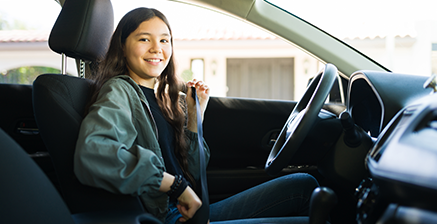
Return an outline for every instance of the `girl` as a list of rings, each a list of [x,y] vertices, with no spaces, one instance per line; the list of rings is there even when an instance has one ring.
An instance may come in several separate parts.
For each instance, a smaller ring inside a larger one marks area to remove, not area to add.
[[[155,9],[139,8],[126,14],[119,23],[112,37],[107,54],[100,64],[95,80],[95,93],[90,103],[89,111],[82,123],[75,154],[75,173],[80,181],[84,184],[105,189],[115,193],[139,195],[148,212],[166,223],[184,222],[192,218],[202,203],[194,191],[195,181],[199,179],[199,147],[197,139],[196,113],[195,102],[191,95],[191,87],[195,87],[200,103],[202,120],[209,98],[209,87],[202,82],[195,80],[185,83],[181,82],[176,75],[173,57],[173,44],[172,33],[168,22],[164,15]],[[263,220],[250,218],[299,215],[307,215],[309,200],[312,190],[318,185],[314,178],[306,174],[295,174],[271,181],[210,206],[210,220],[214,221],[240,219],[233,222],[252,222],[257,223]],[[209,159],[209,149],[204,141],[204,148],[207,162]],[[293,218],[268,219],[290,223]],[[186,98],[179,94],[182,89],[187,89]]]

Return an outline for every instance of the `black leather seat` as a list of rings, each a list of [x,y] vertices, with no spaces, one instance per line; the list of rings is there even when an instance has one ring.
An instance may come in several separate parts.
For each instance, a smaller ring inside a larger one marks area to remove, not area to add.
[[[99,211],[116,210],[137,211],[142,212],[144,211],[138,198],[127,195],[117,195],[104,190],[86,186],[80,183],[76,177],[73,170],[73,161],[76,142],[84,112],[85,106],[90,96],[89,80],[60,74],[45,74],[38,77],[35,81],[33,87],[33,92],[35,116],[41,135],[53,161],[61,191],[62,196],[73,214],[77,213]]]
[[[79,213],[72,216],[58,192],[40,168],[14,140],[0,128],[0,147],[2,154],[0,158],[0,180],[2,184],[0,186],[0,223],[21,223],[44,224],[73,224],[110,223],[131,224],[146,223],[155,224],[160,222],[149,214],[144,213],[138,214],[136,211],[116,212],[109,211],[101,212]]]
[[[59,224],[57,223],[73,224],[74,222],[65,204],[55,188],[50,181],[37,165],[18,144],[0,128],[0,147],[1,151],[0,162],[0,180],[2,184],[0,184],[0,223],[24,223]]]
[[[35,117],[42,138],[53,161],[60,187],[61,194],[71,213],[106,212],[110,211],[143,214],[144,209],[138,197],[134,197],[130,195],[120,195],[111,193],[104,190],[82,185],[75,176],[73,169],[73,161],[76,142],[80,126],[83,118],[84,110],[90,96],[90,80],[61,74],[45,74],[38,77],[33,84],[33,98]],[[95,61],[106,53],[113,30],[113,14],[111,2],[107,0],[67,0],[52,30],[49,40],[50,47],[55,51],[77,59],[84,59],[88,61]]]

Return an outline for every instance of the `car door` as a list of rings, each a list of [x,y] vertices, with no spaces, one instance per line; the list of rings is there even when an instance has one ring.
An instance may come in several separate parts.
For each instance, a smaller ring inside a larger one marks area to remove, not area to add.
[[[209,102],[204,121],[204,137],[210,147],[211,153],[211,158],[207,169],[208,173],[208,180],[210,197],[212,202],[234,194],[267,180],[271,178],[264,172],[264,165],[268,155],[276,137],[279,133],[295,104],[293,101],[267,100],[238,98],[212,97]]]

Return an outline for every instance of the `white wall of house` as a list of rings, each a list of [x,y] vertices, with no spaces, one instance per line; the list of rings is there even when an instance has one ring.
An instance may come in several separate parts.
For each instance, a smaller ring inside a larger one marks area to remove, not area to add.
[[[289,44],[279,39],[265,39],[263,40],[218,40],[208,41],[204,40],[196,41],[181,41],[175,40],[174,45],[175,56],[177,63],[177,71],[180,75],[184,70],[190,69],[192,59],[200,58],[204,60],[205,66],[204,81],[207,82],[211,89],[211,95],[216,96],[226,96],[227,91],[226,68],[226,58],[294,58],[295,62],[295,96],[299,99],[305,88],[309,78],[316,74],[319,68],[317,61],[300,50]]]
[[[50,50],[48,46],[47,42],[21,42],[17,43],[0,43],[0,73],[5,74],[7,70],[18,68],[24,66],[39,66],[50,67],[55,68],[61,70],[62,62],[60,55]],[[67,73],[73,75],[77,76],[77,71],[74,59],[68,57],[67,64]]]
[[[370,39],[360,39],[350,40],[346,39],[345,42],[360,49],[365,54],[371,58],[379,62],[393,72],[397,72],[416,75],[430,76],[432,73],[432,44],[437,42],[437,29],[432,29],[432,27],[437,27],[437,21],[417,21],[414,26],[415,33],[413,33],[409,36],[393,36],[377,37]]]

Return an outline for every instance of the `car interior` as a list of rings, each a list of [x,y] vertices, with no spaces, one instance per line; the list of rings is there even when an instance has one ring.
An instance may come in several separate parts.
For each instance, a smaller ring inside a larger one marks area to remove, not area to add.
[[[204,118],[204,137],[210,148],[211,157],[207,169],[209,198],[211,204],[278,176],[301,172],[309,173],[317,179],[321,186],[313,192],[308,223],[433,223],[437,221],[436,154],[434,140],[437,135],[436,113],[437,103],[435,77],[393,73],[367,58],[364,63],[343,59],[328,60],[323,54],[335,54],[334,50],[317,54],[315,49],[314,54],[325,62],[323,68],[312,77],[300,101],[255,99],[232,97],[211,97]],[[91,92],[89,78],[96,69],[97,59],[105,54],[113,29],[114,16],[111,0],[66,0],[49,37],[49,46],[63,60],[67,57],[76,59],[81,75],[77,77],[64,74],[41,74],[32,85],[0,84],[0,98],[3,108],[0,112],[0,147],[3,153],[0,164],[2,185],[0,193],[0,223],[161,223],[147,212],[138,197],[116,194],[80,184],[73,171],[73,158],[77,136]],[[268,7],[260,18],[215,1],[205,0],[198,4],[239,16],[267,29],[272,22],[264,19],[267,13],[279,13]],[[344,95],[345,101],[338,103],[339,95]],[[329,44],[318,43],[313,46],[323,45],[326,50]],[[296,40],[295,45],[303,44],[304,40]],[[252,1],[256,4],[267,4],[263,1]],[[271,32],[281,28],[276,24]],[[364,64],[365,69],[354,70]],[[344,47],[339,53],[349,51]]]

